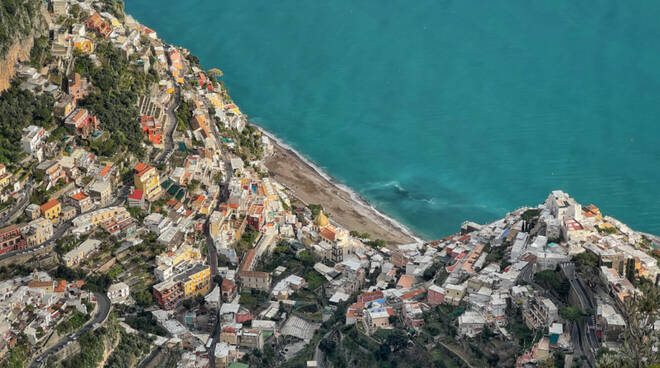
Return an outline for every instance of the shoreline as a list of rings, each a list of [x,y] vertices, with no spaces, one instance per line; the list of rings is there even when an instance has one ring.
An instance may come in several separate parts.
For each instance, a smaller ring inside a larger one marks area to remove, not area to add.
[[[264,162],[273,178],[293,192],[293,196],[305,203],[320,203],[329,212],[331,221],[337,222],[348,230],[354,230],[371,234],[371,239],[382,239],[389,243],[397,245],[418,242],[422,243],[427,241],[406,226],[378,210],[366,199],[349,187],[333,177],[269,131],[258,125],[250,123],[271,140],[273,147],[273,154],[265,158]]]
[[[321,204],[326,210],[330,210],[329,217],[331,222],[337,223],[349,231],[353,230],[370,233],[372,240],[381,239],[392,245],[397,245],[415,243],[423,243],[427,241],[410,229],[393,218],[375,208],[369,201],[354,190],[333,177],[275,135],[256,123],[248,122],[270,139],[273,146],[273,154],[263,159],[264,164],[273,178],[290,190],[295,198],[306,204],[315,203]],[[137,24],[143,24],[126,12],[127,17]],[[273,160],[275,156],[280,156],[282,160]],[[294,178],[286,173],[297,173]],[[232,99],[232,103],[238,106],[237,102]],[[288,164],[282,166],[283,161]],[[168,43],[161,39],[164,44]]]

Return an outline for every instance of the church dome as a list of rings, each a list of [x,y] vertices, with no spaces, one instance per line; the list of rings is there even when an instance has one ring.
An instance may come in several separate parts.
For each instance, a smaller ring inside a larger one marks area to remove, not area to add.
[[[315,218],[314,223],[314,224],[320,228],[322,228],[328,226],[328,220],[326,216],[324,215],[323,211],[320,211],[318,216]]]

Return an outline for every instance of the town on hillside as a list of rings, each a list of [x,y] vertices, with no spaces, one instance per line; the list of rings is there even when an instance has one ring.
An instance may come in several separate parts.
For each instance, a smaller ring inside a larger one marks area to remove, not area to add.
[[[0,334],[0,367],[181,367],[641,367],[659,364],[660,323],[658,319],[660,238],[635,231],[591,205],[585,206],[558,189],[537,206],[518,209],[489,224],[464,223],[454,234],[437,241],[391,244],[337,223],[321,204],[305,203],[290,189],[270,177],[265,162],[278,144],[249,123],[224,86],[220,69],[205,70],[187,49],[162,42],[154,31],[125,14],[119,0],[27,0],[24,6],[40,7],[46,31],[35,36],[30,57],[16,63],[11,84],[0,96],[0,121],[5,143],[0,149]]]

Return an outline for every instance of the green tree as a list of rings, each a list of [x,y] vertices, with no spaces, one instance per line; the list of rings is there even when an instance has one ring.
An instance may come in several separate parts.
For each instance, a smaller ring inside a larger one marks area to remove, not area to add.
[[[560,309],[559,313],[561,317],[569,321],[574,322],[579,320],[582,316],[582,312],[577,308],[572,306],[568,306],[561,309]]]
[[[623,314],[626,325],[623,335],[623,344],[617,352],[604,352],[598,360],[598,368],[645,368],[650,367],[657,368],[660,364],[660,355],[656,350],[660,340],[660,331],[655,327],[660,311],[660,288],[651,284],[644,284],[640,286],[642,293],[631,297],[625,301],[625,310]]]

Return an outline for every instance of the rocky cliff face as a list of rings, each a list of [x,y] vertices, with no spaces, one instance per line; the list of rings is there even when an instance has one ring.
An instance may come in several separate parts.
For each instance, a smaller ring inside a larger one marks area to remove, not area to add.
[[[13,42],[9,47],[5,55],[0,58],[0,93],[10,87],[11,81],[15,73],[14,67],[16,62],[21,61],[28,60],[30,55],[30,51],[33,45],[34,40],[33,36],[26,39],[19,39]]]
[[[29,59],[31,50],[34,42],[34,38],[43,35],[47,32],[47,26],[45,16],[46,12],[45,3],[40,0],[3,0],[0,4],[0,91],[3,91],[10,86],[11,78],[15,75],[14,66],[17,61],[24,61]]]

